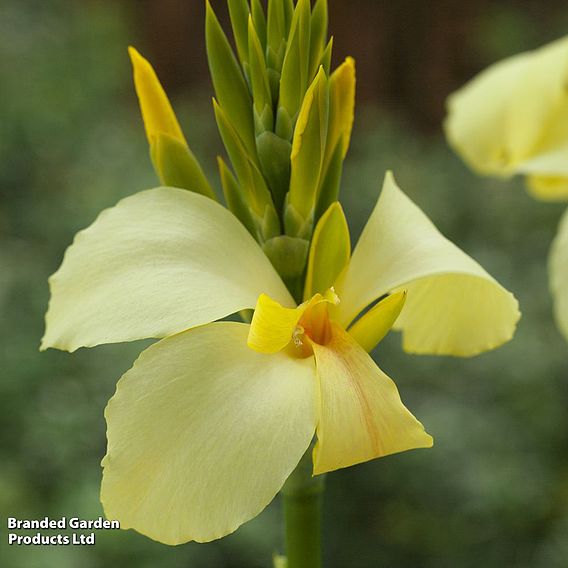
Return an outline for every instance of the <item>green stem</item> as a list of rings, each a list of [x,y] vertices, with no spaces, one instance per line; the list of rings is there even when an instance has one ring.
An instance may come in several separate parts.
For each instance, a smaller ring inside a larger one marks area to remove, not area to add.
[[[321,568],[321,522],[324,486],[324,475],[312,477],[312,453],[310,447],[288,479],[282,490],[284,506],[286,541],[287,568]]]

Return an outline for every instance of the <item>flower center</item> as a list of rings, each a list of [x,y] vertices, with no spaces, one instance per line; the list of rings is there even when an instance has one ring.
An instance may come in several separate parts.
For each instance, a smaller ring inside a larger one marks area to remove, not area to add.
[[[329,306],[338,304],[339,300],[332,287],[323,294],[317,293],[309,300],[294,308],[285,308],[264,294],[259,297],[251,324],[247,341],[248,346],[257,351],[265,353],[275,353],[285,349],[290,356],[304,358],[313,355],[313,344],[326,345],[332,340],[332,323],[329,316]]]
[[[309,308],[303,315],[297,325],[294,333],[295,337],[297,333],[301,329],[303,335],[313,342],[322,345],[326,345],[331,340],[331,328],[328,310],[328,304],[324,301]]]
[[[328,302],[320,302],[308,308],[297,323],[293,332],[291,345],[294,356],[303,358],[311,356],[313,353],[312,343],[316,343],[320,345],[326,345],[331,340],[332,332],[328,308]]]

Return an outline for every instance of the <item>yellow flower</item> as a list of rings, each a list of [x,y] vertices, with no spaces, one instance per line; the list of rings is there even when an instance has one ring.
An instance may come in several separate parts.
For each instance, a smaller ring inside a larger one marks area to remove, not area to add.
[[[107,516],[154,539],[170,544],[212,540],[226,535],[257,514],[272,500],[316,436],[313,473],[318,474],[403,450],[431,446],[432,439],[402,403],[394,383],[377,367],[367,352],[385,335],[395,319],[407,351],[470,356],[511,339],[519,314],[516,300],[474,261],[444,237],[387,175],[381,196],[352,254],[348,242],[341,245],[329,235],[341,235],[346,226],[339,204],[334,203],[315,229],[306,284],[312,295],[298,307],[257,243],[231,213],[203,195],[166,187],[141,192],[104,211],[90,227],[78,234],[57,272],[50,278],[51,296],[42,348],[53,347],[71,351],[83,346],[153,337],[162,339],[146,349],[120,381],[106,409],[108,449],[105,457],[101,497]],[[256,308],[251,325],[217,320],[246,308]],[[331,247],[340,251],[332,258]]]
[[[568,200],[568,37],[564,37],[536,50],[516,55],[491,66],[448,98],[448,115],[445,125],[448,141],[472,168],[482,174],[508,177],[517,174],[525,175],[529,192],[537,198],[550,201]],[[564,216],[552,247],[549,262],[550,284],[554,299],[555,316],[560,329],[568,340],[568,224],[568,210]]]
[[[489,67],[448,98],[448,115],[445,125],[446,134],[451,145],[473,169],[482,174],[508,177],[517,174],[526,175],[528,190],[536,197],[546,200],[568,200],[568,38],[564,37],[539,49],[510,57]]]

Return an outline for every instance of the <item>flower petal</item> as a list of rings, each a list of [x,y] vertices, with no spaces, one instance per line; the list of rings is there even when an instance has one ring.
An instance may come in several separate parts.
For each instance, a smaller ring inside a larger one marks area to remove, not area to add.
[[[285,308],[265,294],[261,294],[258,300],[251,323],[250,330],[247,342],[250,348],[262,353],[275,353],[285,348],[292,339],[293,333],[298,322],[309,305],[304,303],[296,308]]]
[[[317,428],[317,443],[314,449],[314,474],[320,474],[405,450],[433,446],[432,437],[425,432],[423,427],[402,403],[394,382],[378,368],[372,359],[357,342],[335,323],[331,342],[326,345],[313,344],[320,390],[320,413]]]
[[[566,89],[566,82],[568,75],[568,37],[564,37],[539,49],[514,56],[492,65],[448,98],[448,113],[445,128],[449,142],[471,167],[482,173],[498,175],[509,175],[523,172],[525,162],[531,162],[532,172],[544,175],[556,175],[559,171],[546,169],[548,160],[538,161],[539,157],[566,146],[568,141],[568,93]]]
[[[78,234],[66,253],[61,267],[50,279],[51,296],[42,348],[52,347],[72,351],[80,347],[151,337],[161,337],[218,319],[246,308],[253,308],[260,293],[265,292],[285,306],[295,305],[281,280],[255,241],[233,215],[217,203],[200,195],[173,188],[158,188],[137,194],[121,201],[114,207],[103,212],[91,226]]]
[[[469,356],[498,346],[512,337],[519,316],[517,300],[493,279],[480,265],[439,233],[430,220],[396,185],[392,176],[388,173],[378,202],[359,240],[348,267],[336,285],[336,290],[341,302],[336,309],[336,319],[346,327],[362,309],[384,294],[404,289],[408,292],[406,303],[394,327],[403,331],[403,346],[409,352]]]
[[[568,200],[568,173],[566,177],[556,176],[529,176],[527,179],[527,189],[532,196],[540,200],[552,202]]]
[[[531,175],[554,176],[559,177],[568,178],[568,137],[563,145],[556,148],[546,153],[541,154],[520,164],[518,168],[519,173]]]
[[[554,311],[557,324],[567,341],[568,339],[568,211],[566,211],[563,216],[560,223],[558,232],[552,244],[549,261],[549,266],[550,286],[554,302]]]
[[[132,369],[122,377],[106,410],[108,450],[103,462],[101,498],[107,518],[120,520],[121,528],[131,528],[165,544],[177,544],[193,540],[205,542],[227,535],[262,511],[277,493],[308,447],[315,429],[315,374],[312,360],[293,359],[284,354],[266,355],[254,352],[246,346],[248,325],[221,321],[164,339],[144,351]]]
[[[407,293],[403,290],[389,295],[385,298],[381,300],[351,326],[348,331],[350,336],[353,338],[368,352],[372,351],[377,344],[388,334],[401,312],[405,302]]]

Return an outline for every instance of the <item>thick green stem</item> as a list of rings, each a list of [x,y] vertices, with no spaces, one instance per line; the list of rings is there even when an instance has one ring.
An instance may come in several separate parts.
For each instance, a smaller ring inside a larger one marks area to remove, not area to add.
[[[287,568],[321,568],[321,522],[324,486],[324,475],[312,477],[312,457],[310,448],[306,453],[287,481],[282,490],[285,520]]]

